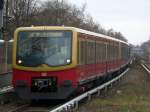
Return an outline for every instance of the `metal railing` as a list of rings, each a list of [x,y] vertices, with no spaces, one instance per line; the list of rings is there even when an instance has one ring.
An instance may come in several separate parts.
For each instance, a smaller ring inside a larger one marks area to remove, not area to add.
[[[150,74],[150,69],[143,64],[141,64],[143,68],[147,71],[148,74]]]
[[[12,59],[12,43],[4,42],[6,43],[0,43],[0,73],[4,73],[10,71],[11,71]]]
[[[10,92],[12,92],[14,90],[12,86],[8,86],[6,87],[0,88],[0,94],[4,94]]]
[[[0,89],[4,87],[8,87],[8,86],[12,85],[12,72],[11,71],[6,73],[1,73],[0,76]]]
[[[129,70],[129,68],[126,70],[117,77],[113,79],[108,82],[104,83],[104,84],[89,91],[79,96],[64,104],[54,109],[49,111],[50,112],[62,112],[66,111],[66,112],[71,110],[73,108],[77,109],[79,104],[78,105],[79,101],[80,101],[87,97],[89,98],[87,99],[91,99],[91,95],[95,93],[98,93],[96,94],[100,95],[100,91],[103,89],[107,90],[109,85],[110,86],[112,87],[114,82],[119,81],[117,80],[121,81],[120,80]]]
[[[13,72],[11,71],[7,71],[9,72],[0,73],[0,75],[4,75],[11,74]]]

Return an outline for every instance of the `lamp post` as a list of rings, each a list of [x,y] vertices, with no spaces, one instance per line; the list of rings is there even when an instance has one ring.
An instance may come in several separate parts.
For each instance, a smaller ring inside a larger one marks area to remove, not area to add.
[[[1,26],[0,27],[3,27],[3,12],[4,0],[0,0],[0,24]]]
[[[0,37],[1,35],[2,36],[2,32],[3,24],[3,12],[4,0],[0,0]],[[1,38],[2,38],[2,37],[1,37]]]
[[[8,44],[13,42],[13,40],[6,41],[4,40],[0,40],[0,44],[5,44],[5,48],[6,46],[5,51],[5,56],[4,67],[4,71],[7,72],[8,66],[7,68],[8,58]]]
[[[3,26],[3,10],[0,10],[0,30]]]
[[[148,49],[148,60],[150,64],[150,46]]]

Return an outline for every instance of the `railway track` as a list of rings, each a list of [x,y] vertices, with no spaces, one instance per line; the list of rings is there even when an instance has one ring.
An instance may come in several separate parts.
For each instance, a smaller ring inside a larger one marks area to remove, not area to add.
[[[146,64],[141,64],[141,65],[145,70],[148,74],[150,74],[150,70],[149,66],[145,63]]]
[[[43,101],[31,103],[25,104],[13,109],[7,112],[50,112],[54,109],[58,107],[64,103],[63,101],[63,103],[61,102],[54,101],[50,102],[52,101],[48,101],[44,100],[46,101],[43,100]]]
[[[0,88],[4,88],[8,86],[11,86],[12,78],[12,72],[10,71],[11,72],[1,73],[0,74]]]
[[[89,101],[91,99],[93,94],[95,94],[100,95],[102,91],[102,90],[106,91],[110,88],[108,87],[113,87],[114,83],[120,81],[125,75],[129,70],[129,68],[127,69],[117,77],[116,77],[113,79],[93,89],[88,91],[85,93],[81,94],[81,95],[74,98],[69,101],[61,103],[59,103],[55,105],[53,103],[55,102],[51,102],[52,103],[51,106],[48,102],[47,104],[49,105],[45,106],[37,105],[27,104],[17,107],[17,108],[7,112],[66,112],[71,111],[75,109],[78,109],[79,103],[81,101],[85,99],[86,97]]]
[[[10,92],[13,92],[13,87],[11,86],[5,86],[7,87],[0,88],[0,95],[3,94]]]
[[[11,84],[11,80],[12,76],[11,77],[12,73],[13,72],[6,72],[8,73],[4,73],[0,74],[0,95],[5,94],[11,92],[13,92],[13,88]]]
[[[12,72],[11,71],[6,73],[1,73],[0,76],[0,104],[4,104],[4,103],[9,101],[11,99],[10,96],[15,96],[11,94],[14,94],[14,92],[13,88],[11,84],[12,80],[11,82],[12,78]]]

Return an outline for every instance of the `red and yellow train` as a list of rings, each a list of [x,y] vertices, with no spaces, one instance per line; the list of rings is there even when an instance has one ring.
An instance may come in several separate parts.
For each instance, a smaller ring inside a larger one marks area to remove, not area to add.
[[[21,98],[26,99],[64,99],[75,93],[81,92],[90,88],[113,76],[114,73],[116,73],[127,66],[130,60],[130,49],[129,44],[125,42],[108,36],[84,30],[72,27],[67,27],[43,26],[38,27],[24,27],[18,28],[15,32],[14,36],[13,55],[13,85],[16,91]]]

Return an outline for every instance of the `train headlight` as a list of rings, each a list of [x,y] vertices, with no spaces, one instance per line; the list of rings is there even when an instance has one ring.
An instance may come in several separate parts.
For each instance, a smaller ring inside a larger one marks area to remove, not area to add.
[[[71,62],[70,59],[65,60],[68,62],[66,63],[70,63]]]
[[[18,60],[18,63],[21,64],[22,62],[22,60]]]

